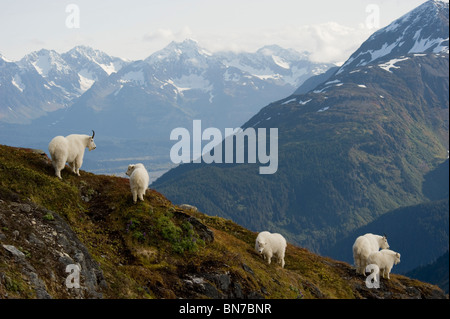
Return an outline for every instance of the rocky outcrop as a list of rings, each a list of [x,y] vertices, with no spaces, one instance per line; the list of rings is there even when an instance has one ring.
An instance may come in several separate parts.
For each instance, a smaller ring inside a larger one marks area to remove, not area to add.
[[[102,298],[102,289],[107,287],[101,270],[88,251],[68,224],[56,213],[39,206],[31,202],[26,203],[0,200],[0,298],[8,298],[10,294],[16,292],[22,296],[26,295],[31,298],[47,299],[52,298]],[[80,288],[74,286],[75,280],[79,280]],[[79,271],[79,278],[73,267],[78,267]]]

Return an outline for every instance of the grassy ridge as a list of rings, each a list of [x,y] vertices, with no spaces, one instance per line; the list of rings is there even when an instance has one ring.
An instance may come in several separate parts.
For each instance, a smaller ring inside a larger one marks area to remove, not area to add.
[[[52,167],[47,157],[25,149],[0,146],[0,197],[2,203],[33,202],[43,206],[64,218],[101,268],[107,285],[102,291],[105,298],[247,298],[251,297],[276,298],[357,298],[391,295],[393,290],[395,298],[408,298],[406,285],[413,286],[417,294],[429,295],[436,287],[393,274],[391,282],[383,282],[383,289],[372,291],[364,287],[364,278],[355,276],[354,271],[348,264],[316,255],[303,248],[288,244],[285,270],[275,263],[268,266],[254,250],[255,233],[246,229],[227,219],[207,215],[197,211],[180,209],[155,190],[148,190],[144,202],[133,205],[128,179],[111,176],[96,175],[82,171],[80,177],[73,175],[67,167],[63,172],[62,182],[54,176]],[[0,295],[22,298],[31,298],[35,297],[13,262],[9,262],[6,254],[0,250],[0,270],[9,280],[7,285],[0,285]],[[41,267],[49,268],[50,260],[43,265],[33,248],[24,243],[22,249],[27,252],[27,259],[39,272]],[[21,233],[31,231],[20,224],[10,224],[0,229],[6,236],[5,243],[16,244],[13,240],[7,242],[15,228]],[[40,275],[52,297],[64,297],[64,289],[51,283],[51,278]],[[213,240],[206,235],[213,232]]]

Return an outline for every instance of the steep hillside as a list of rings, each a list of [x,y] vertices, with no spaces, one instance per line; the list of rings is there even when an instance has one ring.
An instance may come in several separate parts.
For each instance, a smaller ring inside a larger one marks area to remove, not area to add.
[[[352,261],[352,256],[342,247],[350,247],[353,243],[355,238],[361,234],[368,232],[382,232],[389,236],[389,241],[400,251],[410,257],[404,258],[399,270],[404,271],[408,271],[419,266],[423,266],[425,261],[432,261],[449,249],[449,176],[448,172],[449,166],[449,160],[447,160],[425,175],[422,190],[428,199],[422,203],[412,206],[402,207],[386,213],[374,221],[352,232],[347,236],[341,239],[333,246],[329,249],[323,252],[325,255],[347,261]]]
[[[226,219],[209,216],[197,211],[176,206],[155,190],[147,190],[145,203],[132,204],[128,180],[123,178],[97,175],[81,171],[81,177],[74,176],[67,168],[62,172],[63,181],[54,177],[52,165],[44,153],[0,145],[0,298],[295,298],[448,298],[437,286],[393,274],[390,281],[382,280],[380,289],[370,289],[365,286],[364,277],[355,275],[354,269],[346,263],[318,256],[305,249],[288,244],[285,270],[274,264],[268,266],[253,249],[256,234]],[[66,288],[66,280],[70,274],[65,268],[74,264],[81,265],[80,288]]]
[[[212,165],[198,164],[184,164],[163,176],[154,183],[153,187],[178,203],[189,200],[202,209],[233,220],[254,230],[268,229],[282,231],[294,241],[311,249],[319,251],[347,232],[370,222],[382,214],[398,207],[418,204],[427,198],[422,192],[422,183],[425,174],[444,161],[447,156],[448,138],[448,55],[440,57],[433,54],[426,56],[412,56],[401,64],[394,74],[371,66],[341,77],[341,81],[329,84],[305,95],[293,96],[267,106],[247,123],[244,127],[266,128],[277,127],[279,139],[278,171],[272,175],[259,175],[258,168],[261,164]],[[414,75],[422,72],[431,77],[430,82]]]
[[[347,236],[337,241],[337,243],[322,253],[324,255],[351,263],[353,259],[351,248],[356,238],[368,232],[386,234],[390,245],[392,249],[402,254],[402,262],[398,265],[397,269],[400,274],[406,272],[435,260],[449,249],[449,198],[423,203],[417,205],[399,208],[390,212],[384,214],[374,221],[364,226],[353,231]]]
[[[407,276],[438,285],[440,287],[448,294],[449,290],[449,278],[448,274],[449,266],[449,253],[448,251],[438,258],[432,263],[417,268],[410,271],[406,273]]]

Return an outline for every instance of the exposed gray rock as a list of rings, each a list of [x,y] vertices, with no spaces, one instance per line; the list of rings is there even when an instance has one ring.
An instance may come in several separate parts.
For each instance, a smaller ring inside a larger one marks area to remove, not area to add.
[[[5,250],[6,250],[13,255],[13,256],[18,258],[21,259],[25,258],[25,254],[23,253],[14,246],[12,245],[2,245]]]
[[[31,202],[26,203],[2,200],[0,204],[0,226],[2,230],[0,238],[4,250],[11,260],[10,264],[16,263],[22,273],[22,278],[34,289],[36,298],[43,299],[53,298],[52,294],[57,294],[58,298],[102,298],[101,290],[108,287],[101,270],[89,253],[87,249],[81,242],[66,221],[55,212],[50,211]],[[67,288],[65,282],[68,275],[65,268],[72,263],[80,266],[80,280],[81,288]],[[42,217],[50,215],[54,217],[50,220]]]

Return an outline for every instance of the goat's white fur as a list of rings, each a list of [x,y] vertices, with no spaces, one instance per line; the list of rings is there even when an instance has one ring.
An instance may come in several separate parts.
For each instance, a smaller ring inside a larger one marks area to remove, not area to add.
[[[400,263],[400,253],[387,249],[382,249],[381,251],[377,251],[370,254],[368,258],[368,264],[376,264],[379,268],[382,273],[383,278],[385,278],[390,279],[389,275],[394,265]]]
[[[286,247],[287,245],[285,238],[281,234],[275,233],[271,233],[267,231],[264,231],[259,233],[256,239],[255,244],[255,250],[267,260],[270,265],[272,256],[276,256],[278,263],[280,263],[282,268],[284,268],[285,262],[284,260]]]
[[[353,252],[354,263],[356,268],[356,272],[360,274],[365,275],[365,269],[368,264],[367,259],[371,253],[378,251],[380,248],[384,249],[388,249],[389,247],[386,236],[382,236],[369,233],[364,235],[357,238],[352,248]]]
[[[130,176],[130,186],[133,198],[133,202],[136,203],[138,197],[142,201],[144,201],[143,195],[144,196],[149,184],[149,176],[147,171],[145,167],[142,163],[136,164],[130,164],[127,170],[126,175]]]
[[[55,175],[62,180],[61,173],[67,162],[71,166],[72,170],[76,175],[80,176],[79,170],[82,166],[84,154],[86,147],[90,151],[96,148],[93,137],[95,133],[92,136],[79,134],[72,134],[65,137],[61,136],[57,136],[52,139],[48,145],[48,149],[52,160],[52,164],[55,170]]]

